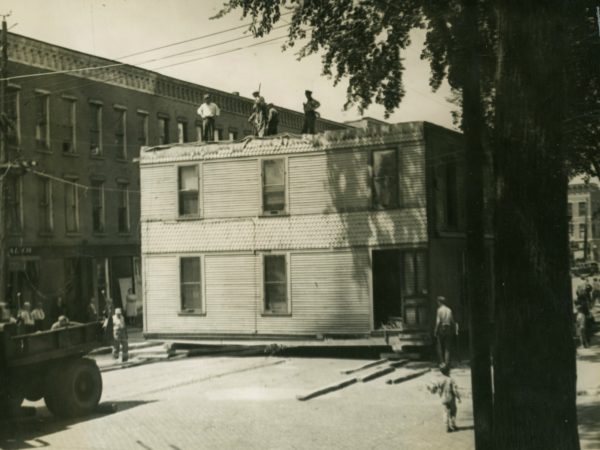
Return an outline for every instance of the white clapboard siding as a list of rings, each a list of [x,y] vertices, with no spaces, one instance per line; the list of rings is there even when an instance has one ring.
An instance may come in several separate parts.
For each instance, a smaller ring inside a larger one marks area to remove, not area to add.
[[[291,253],[290,260],[291,305],[292,316],[276,317],[263,316],[258,319],[258,334],[301,334],[336,333],[366,333],[370,331],[369,272],[368,250],[358,248],[355,252],[346,251],[303,253]]]
[[[141,207],[141,220],[171,220],[177,217],[177,207],[178,203],[177,198],[178,193],[177,178],[177,169],[172,165],[167,166],[142,166],[140,173]]]
[[[205,267],[206,319],[201,327],[201,331],[210,331],[226,333],[255,333],[256,302],[255,283],[256,256],[250,255],[211,255],[205,257]]]
[[[423,144],[401,145],[399,149],[398,155],[400,198],[400,207],[424,207],[426,202],[425,181],[425,161]]]
[[[337,151],[324,154],[295,156],[289,158],[288,170],[290,209],[290,214],[303,214],[354,210],[368,207],[369,203],[368,163],[367,151]]]
[[[247,160],[230,160],[215,162],[204,162],[203,167],[203,217],[208,218],[255,216],[260,213],[260,176],[257,159]]]
[[[145,285],[147,324],[149,333],[201,334],[214,333],[235,333],[252,334],[255,329],[256,298],[255,291],[255,257],[251,255],[204,256],[203,300],[205,304],[205,315],[190,315],[180,314],[179,260],[177,256],[146,256],[144,260],[146,276]]]

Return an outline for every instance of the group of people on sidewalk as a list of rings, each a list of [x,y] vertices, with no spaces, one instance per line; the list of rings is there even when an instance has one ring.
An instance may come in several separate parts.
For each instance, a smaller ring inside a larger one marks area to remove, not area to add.
[[[578,337],[582,348],[588,348],[590,344],[590,340],[595,320],[592,310],[596,303],[600,298],[600,279],[595,276],[590,284],[587,277],[582,277],[576,291],[576,297],[574,301],[575,307],[575,324]]]
[[[253,128],[253,135],[259,137],[276,135],[278,133],[279,117],[279,113],[273,103],[266,103],[264,98],[259,91],[255,91],[252,95],[254,99],[254,103],[252,107],[252,112],[248,119]],[[205,142],[210,142],[215,140],[215,129],[216,119],[220,114],[220,108],[213,100],[211,94],[208,93],[203,96],[203,102],[198,109],[196,113],[200,116],[202,123],[202,140]],[[320,103],[312,97],[312,91],[306,90],[305,92],[306,102],[303,103],[304,119],[302,134],[315,134],[315,129],[316,121],[319,116],[317,110],[320,106]]]

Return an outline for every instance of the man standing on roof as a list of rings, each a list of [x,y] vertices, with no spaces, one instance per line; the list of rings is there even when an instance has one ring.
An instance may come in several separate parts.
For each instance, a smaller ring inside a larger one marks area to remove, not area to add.
[[[320,107],[320,103],[316,99],[312,98],[312,91],[308,90],[305,90],[305,94],[307,101],[303,105],[305,115],[303,128],[302,130],[302,134],[315,134],[315,125],[318,114],[316,110]]]
[[[252,94],[254,98],[254,104],[252,108],[252,113],[248,119],[248,122],[251,123],[254,129],[254,136],[262,137],[266,135],[267,121],[267,107],[264,98],[260,95],[259,91],[256,91]]]
[[[203,104],[198,108],[197,113],[202,119],[202,140],[206,142],[213,141],[214,139],[215,122],[215,118],[220,115],[220,110],[216,103],[212,102],[210,94],[205,94]]]

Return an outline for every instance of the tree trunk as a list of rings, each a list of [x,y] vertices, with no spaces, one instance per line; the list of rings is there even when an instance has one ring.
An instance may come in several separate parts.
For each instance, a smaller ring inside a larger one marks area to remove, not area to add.
[[[576,379],[575,350],[572,331],[572,303],[569,288],[567,233],[567,180],[564,143],[561,130],[565,108],[565,46],[567,42],[565,23],[568,18],[568,0],[500,0],[497,5],[499,40],[495,127],[495,165],[497,197],[495,227],[496,308],[495,314],[496,334],[494,354],[494,443],[497,450],[542,449],[579,450],[576,409]]]
[[[492,423],[493,411],[490,348],[489,294],[486,281],[488,277],[486,266],[484,228],[484,200],[483,173],[485,157],[483,143],[485,125],[481,97],[480,79],[479,34],[477,0],[463,0],[464,36],[464,60],[466,68],[462,92],[463,96],[463,128],[465,139],[466,167],[469,181],[466,191],[466,217],[467,233],[466,244],[467,280],[467,295],[469,308],[471,381],[476,450],[486,450],[492,448]]]

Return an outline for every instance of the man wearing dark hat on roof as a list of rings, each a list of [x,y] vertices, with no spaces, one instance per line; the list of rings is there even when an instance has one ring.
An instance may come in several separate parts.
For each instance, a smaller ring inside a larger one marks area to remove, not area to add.
[[[261,96],[259,91],[256,91],[252,94],[254,98],[254,104],[252,109],[252,113],[248,119],[248,122],[251,123],[254,129],[254,136],[262,137],[266,135],[267,119],[267,107],[264,98]]]
[[[267,105],[267,125],[266,136],[272,136],[278,134],[278,112],[272,102]]]
[[[305,115],[304,119],[304,123],[302,131],[303,134],[315,134],[315,124],[318,114],[316,110],[320,107],[320,103],[316,99],[312,98],[312,91],[306,89],[305,94],[307,101],[303,105]]]
[[[212,102],[210,94],[204,94],[204,101],[202,105],[198,108],[197,113],[202,119],[202,140],[206,142],[213,141],[214,139],[215,122],[215,118],[220,115],[220,110],[216,103]]]

